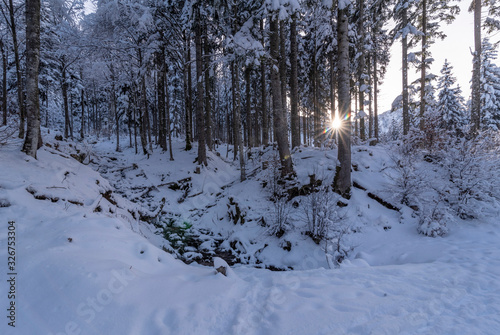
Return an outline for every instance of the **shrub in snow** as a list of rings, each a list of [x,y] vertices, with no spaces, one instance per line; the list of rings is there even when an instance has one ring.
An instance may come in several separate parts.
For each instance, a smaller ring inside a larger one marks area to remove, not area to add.
[[[286,227],[288,224],[288,217],[290,210],[291,205],[287,198],[286,194],[283,191],[282,193],[274,197],[274,207],[273,224],[270,228],[270,233],[275,236],[280,237],[285,233]]]
[[[170,246],[174,249],[177,256],[182,256],[185,252],[190,251],[189,247],[193,242],[192,230],[191,229],[192,225],[187,222],[183,221],[178,221],[173,218],[160,218],[158,223],[155,223],[155,227],[158,228],[156,235],[162,235],[163,238],[168,241]]]
[[[453,218],[448,214],[446,209],[442,207],[438,202],[431,208],[425,207],[421,209],[421,214],[418,229],[417,227],[418,232],[427,236],[434,237],[441,236],[445,235],[448,231],[447,224]]]
[[[336,202],[338,199],[338,195],[330,191],[328,186],[322,186],[307,196],[304,207],[304,213],[307,220],[308,226],[307,234],[312,238],[314,242],[318,244],[327,236],[328,230],[336,220],[337,215],[336,206]]]
[[[448,187],[445,191],[446,200],[461,218],[473,218],[478,216],[480,207],[476,206],[474,200],[487,201],[491,201],[495,199],[500,199],[500,193],[498,190],[500,186],[499,175],[500,177],[500,135],[496,132],[485,132],[480,134],[474,139],[459,138],[452,142],[443,152],[444,166],[449,182]]]
[[[395,145],[391,151],[391,158],[394,164],[393,164],[392,168],[396,174],[388,176],[392,179],[393,185],[393,189],[395,196],[399,199],[400,203],[409,206],[413,204],[418,203],[417,196],[425,186],[424,179],[416,164],[419,159],[418,154],[419,150],[416,146],[416,142],[409,137]]]
[[[329,238],[325,239],[325,253],[329,267],[332,268],[338,267],[348,256],[354,249],[354,247],[348,243],[346,238],[347,234],[351,231],[351,228],[345,225],[335,225],[332,230],[329,234]],[[346,221],[338,219],[337,223],[344,222]]]

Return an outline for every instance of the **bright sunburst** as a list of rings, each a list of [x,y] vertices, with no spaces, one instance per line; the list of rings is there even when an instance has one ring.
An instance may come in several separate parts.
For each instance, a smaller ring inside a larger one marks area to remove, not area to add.
[[[331,122],[331,127],[336,130],[337,130],[341,127],[342,123],[340,118],[339,118],[337,114],[334,119]]]

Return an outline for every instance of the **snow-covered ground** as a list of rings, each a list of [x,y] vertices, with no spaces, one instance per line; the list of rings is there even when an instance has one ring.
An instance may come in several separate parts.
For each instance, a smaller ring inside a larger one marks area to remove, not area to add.
[[[0,148],[0,214],[1,304],[4,315],[0,327],[0,334],[403,334],[498,334],[500,327],[500,212],[488,218],[450,223],[446,237],[430,238],[417,233],[417,222],[407,207],[397,211],[386,208],[367,196],[367,191],[355,187],[347,207],[339,211],[339,224],[349,228],[343,243],[352,249],[339,268],[330,269],[324,245],[317,245],[304,233],[306,197],[295,197],[296,205],[287,207],[288,222],[283,236],[271,236],[262,219],[270,226],[276,215],[269,185],[272,167],[262,170],[262,162],[271,162],[271,151],[253,153],[247,167],[250,179],[240,184],[238,166],[232,162],[232,151],[226,156],[226,147],[219,147],[220,156],[210,152],[209,166],[195,174],[196,151],[181,151],[182,143],[175,143],[175,161],[170,161],[167,154],[155,153],[149,159],[128,149],[116,154],[110,141],[77,146],[80,152],[91,153],[92,164],[85,166],[68,155],[77,152],[74,143],[53,140],[53,133],[44,137],[51,146],[40,148],[37,161],[20,152],[21,142],[13,139]],[[203,245],[182,251],[185,259],[214,255],[225,246],[240,260],[224,276],[211,267],[192,263],[188,266],[161,248],[178,254],[173,239],[167,241],[156,233],[162,230],[137,218],[155,216],[161,210],[157,218],[167,218],[188,224],[185,228],[204,241]],[[386,170],[390,160],[383,146],[353,148],[353,161],[358,167],[352,178],[364,188],[391,200]],[[299,185],[307,184],[312,172],[330,182],[336,162],[336,150],[303,148],[293,154]],[[15,299],[8,298],[10,271],[7,267],[9,221],[15,221]],[[226,213],[232,209],[229,198],[245,213],[245,222],[234,224]],[[8,325],[9,303],[15,302],[15,328]],[[171,189],[169,183],[186,179],[187,189]],[[268,271],[265,267],[291,268],[295,271]]]

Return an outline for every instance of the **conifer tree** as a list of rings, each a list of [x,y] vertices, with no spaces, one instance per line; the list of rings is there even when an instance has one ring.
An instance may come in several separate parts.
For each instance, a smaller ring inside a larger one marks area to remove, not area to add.
[[[438,87],[439,91],[438,98],[438,103],[436,107],[440,121],[440,127],[452,131],[456,131],[464,125],[465,119],[465,109],[462,102],[463,100],[460,95],[460,90],[458,87],[454,87],[456,80],[454,76],[453,78],[452,71],[453,68],[446,59],[440,74],[442,74],[438,81]]]
[[[500,130],[500,68],[493,63],[497,59],[498,49],[498,43],[492,44],[488,38],[484,39],[482,44],[480,96],[481,108],[481,127],[484,129]]]

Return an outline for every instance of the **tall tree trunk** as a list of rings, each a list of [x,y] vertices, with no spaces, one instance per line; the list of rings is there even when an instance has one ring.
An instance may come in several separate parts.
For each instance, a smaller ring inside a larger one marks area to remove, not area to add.
[[[141,86],[142,104],[140,122],[140,136],[141,144],[144,156],[145,155],[149,155],[148,149],[147,128],[147,121],[148,123],[147,116],[148,112],[147,107],[147,96],[145,80],[144,74],[142,79],[141,77]]]
[[[250,66],[247,66],[244,73],[245,77],[245,91],[246,99],[245,97],[246,102],[245,106],[246,122],[246,142],[248,147],[252,147],[254,143],[253,138],[252,116],[251,111],[251,70]]]
[[[481,60],[481,13],[481,1],[476,0],[474,3],[474,37],[475,51],[473,57],[473,66],[472,85],[471,114],[472,132],[475,136],[480,128],[481,116],[481,95],[480,90],[481,82],[480,84]]]
[[[266,147],[269,143],[269,118],[267,106],[267,96],[266,73],[266,68],[265,59],[262,59],[260,68],[261,76],[261,100],[262,122],[262,144]],[[262,36],[261,44],[264,46],[264,29],[263,18],[260,21],[260,28]]]
[[[115,107],[114,109],[115,111],[115,133],[117,141],[115,150],[118,152],[120,152],[120,128],[119,126],[120,114],[117,108],[116,103],[116,97],[114,93],[113,94],[113,99],[115,99],[115,102],[113,103]]]
[[[290,30],[290,62],[291,66],[290,85],[290,96],[291,124],[291,132],[292,148],[299,147],[300,145],[300,123],[298,109],[298,57],[297,34],[297,21],[296,14],[294,14],[291,21]]]
[[[133,116],[131,108],[130,109],[130,105],[127,109],[127,114],[128,122],[127,122],[129,137],[129,148],[132,148],[133,146],[132,133],[132,122]]]
[[[232,61],[231,64],[232,82],[233,100],[233,128],[234,136],[235,144],[234,142],[235,154],[238,147],[240,166],[240,181],[246,180],[246,170],[245,165],[243,148],[241,131],[240,110],[241,110],[240,103],[239,75],[239,71],[235,61]]]
[[[335,97],[336,85],[337,78],[336,77],[336,72],[334,58],[334,54],[332,51],[330,54],[330,95],[331,109],[331,113],[330,117],[333,121],[335,117],[336,107],[336,101]]]
[[[166,82],[168,67],[165,67],[164,75],[163,78],[164,86],[166,89],[165,95],[166,101],[165,111],[166,117],[166,133],[168,137],[168,142],[170,161],[174,161],[172,146],[172,133],[171,128],[170,107],[170,98],[167,81]]]
[[[134,133],[134,142],[135,154],[138,154],[138,150],[137,133],[137,129],[138,123],[137,125],[138,113],[138,106],[137,95],[135,100],[134,107],[133,115]]]
[[[65,64],[63,63],[61,66],[62,77],[62,81],[61,86],[63,98],[63,104],[65,125],[64,130],[64,137],[67,138],[69,137],[70,123],[69,111],[68,100],[68,87]]]
[[[70,135],[71,139],[74,139],[74,131],[73,133],[74,126],[74,122],[73,109],[72,111],[73,105],[73,96],[70,91],[69,97],[70,101],[69,102],[69,106],[70,128]],[[108,139],[110,139],[109,137]]]
[[[320,144],[320,137],[322,129],[321,128],[319,104],[318,103],[318,72],[317,57],[316,59],[317,53],[317,48],[316,43],[313,51],[311,54],[311,66],[312,70],[311,77],[312,95],[313,101],[313,145],[319,148]],[[314,36],[315,41],[316,41],[316,36]]]
[[[359,12],[358,25],[358,34],[360,34],[358,44],[359,59],[358,68],[358,79],[359,87],[358,91],[359,97],[359,110],[362,114],[359,119],[360,125],[360,140],[366,140],[365,133],[366,135],[365,124],[365,119],[364,115],[366,114],[365,107],[365,99],[364,95],[365,89],[365,78],[364,80],[365,72],[365,49],[364,44],[365,40],[364,27],[364,0],[358,0],[358,8]]]
[[[378,141],[379,137],[379,133],[378,114],[378,77],[377,60],[377,56],[376,52],[374,53],[373,54],[373,62],[374,72],[373,76],[374,86],[374,130],[375,136]],[[377,48],[374,49],[377,50]]]
[[[286,47],[285,26],[285,22],[280,20],[279,30],[280,38],[279,36],[280,44],[280,61],[279,66],[281,85],[281,89],[282,105],[285,116],[287,113],[287,101],[286,96],[287,88],[286,54]]]
[[[145,104],[145,108],[146,126],[148,139],[149,153],[153,153],[152,142],[151,123],[148,103],[147,96],[147,91],[146,89],[144,90],[145,96],[144,94]]]
[[[342,123],[339,133],[338,158],[340,165],[337,169],[333,187],[335,191],[344,196],[349,196],[351,187],[351,131],[350,108],[349,49],[349,39],[348,35],[349,31],[348,20],[348,6],[344,8],[339,8],[337,21],[338,43],[338,91],[339,113]]]
[[[198,21],[195,28],[195,38],[196,60],[196,85],[197,89],[196,110],[196,123],[198,143],[198,164],[207,165],[206,148],[205,125],[204,102],[205,93],[204,90],[203,73],[204,65],[203,67],[202,40],[202,30],[200,18],[199,7],[197,10]]]
[[[3,41],[4,40],[0,40],[0,48],[2,55],[3,74],[2,83],[2,99],[3,121],[3,125],[7,125],[7,116],[8,112],[7,103],[7,60],[5,48]]]
[[[368,116],[369,127],[368,134],[368,138],[372,138],[374,129],[373,130],[374,124],[373,112],[372,105],[373,98],[372,81],[372,68],[371,63],[373,59],[370,54],[368,57],[367,72],[370,87],[368,93],[369,106],[368,104],[369,111]]]
[[[407,34],[405,33],[402,38],[402,92],[403,126],[403,135],[407,135],[409,133],[410,123],[409,115],[409,111],[408,82],[408,51]],[[405,7],[402,11],[402,26],[405,28],[408,24],[407,8]]]
[[[25,134],[25,120],[26,114],[24,101],[23,96],[23,83],[22,79],[20,57],[18,47],[18,43],[16,27],[15,14],[15,9],[13,4],[13,0],[9,0],[9,10],[10,24],[9,24],[12,35],[14,51],[17,85],[17,95],[18,99],[20,120],[19,127],[19,138],[24,138]]]
[[[283,108],[280,76],[278,68],[280,59],[279,54],[279,27],[277,15],[274,15],[270,21],[270,47],[271,59],[273,63],[271,67],[271,90],[273,97],[274,127],[274,131],[278,147],[281,164],[281,175],[286,176],[293,173],[292,159],[291,158],[288,142],[286,116]]]
[[[39,103],[38,74],[40,47],[40,0],[26,0],[26,18],[27,22],[26,31],[26,60],[27,80],[26,84],[27,92],[27,106],[28,120],[26,137],[23,147],[23,152],[35,158],[37,149],[42,145],[41,140]]]
[[[189,33],[187,31],[185,34],[185,56],[186,58],[184,64],[184,84],[185,106],[185,117],[186,139],[186,143],[185,150],[189,151],[192,147],[192,94],[191,89],[192,85],[191,72],[191,50]]]
[[[166,68],[164,53],[164,47],[161,47],[160,51],[158,55],[157,64],[158,68],[157,77],[157,90],[158,102],[159,126],[159,139],[160,145],[163,151],[167,151],[166,131],[166,122],[165,89],[165,66]]]
[[[426,75],[426,68],[427,46],[427,0],[422,0],[422,30],[423,36],[422,34],[421,49],[422,54],[421,75],[421,80],[420,95],[419,124],[419,128],[423,131],[425,126],[424,117],[426,105],[425,97]]]
[[[211,55],[210,57],[212,51],[209,42],[208,35],[205,27],[205,32],[203,40],[204,50],[204,70],[205,88],[206,92],[205,97],[205,136],[206,144],[209,150],[213,150],[212,132],[213,134],[212,127],[212,87],[213,87],[212,83],[213,81],[210,69]]]
[[[81,89],[81,119],[80,138],[83,139],[84,139],[84,135],[85,119],[85,94],[84,89]]]

